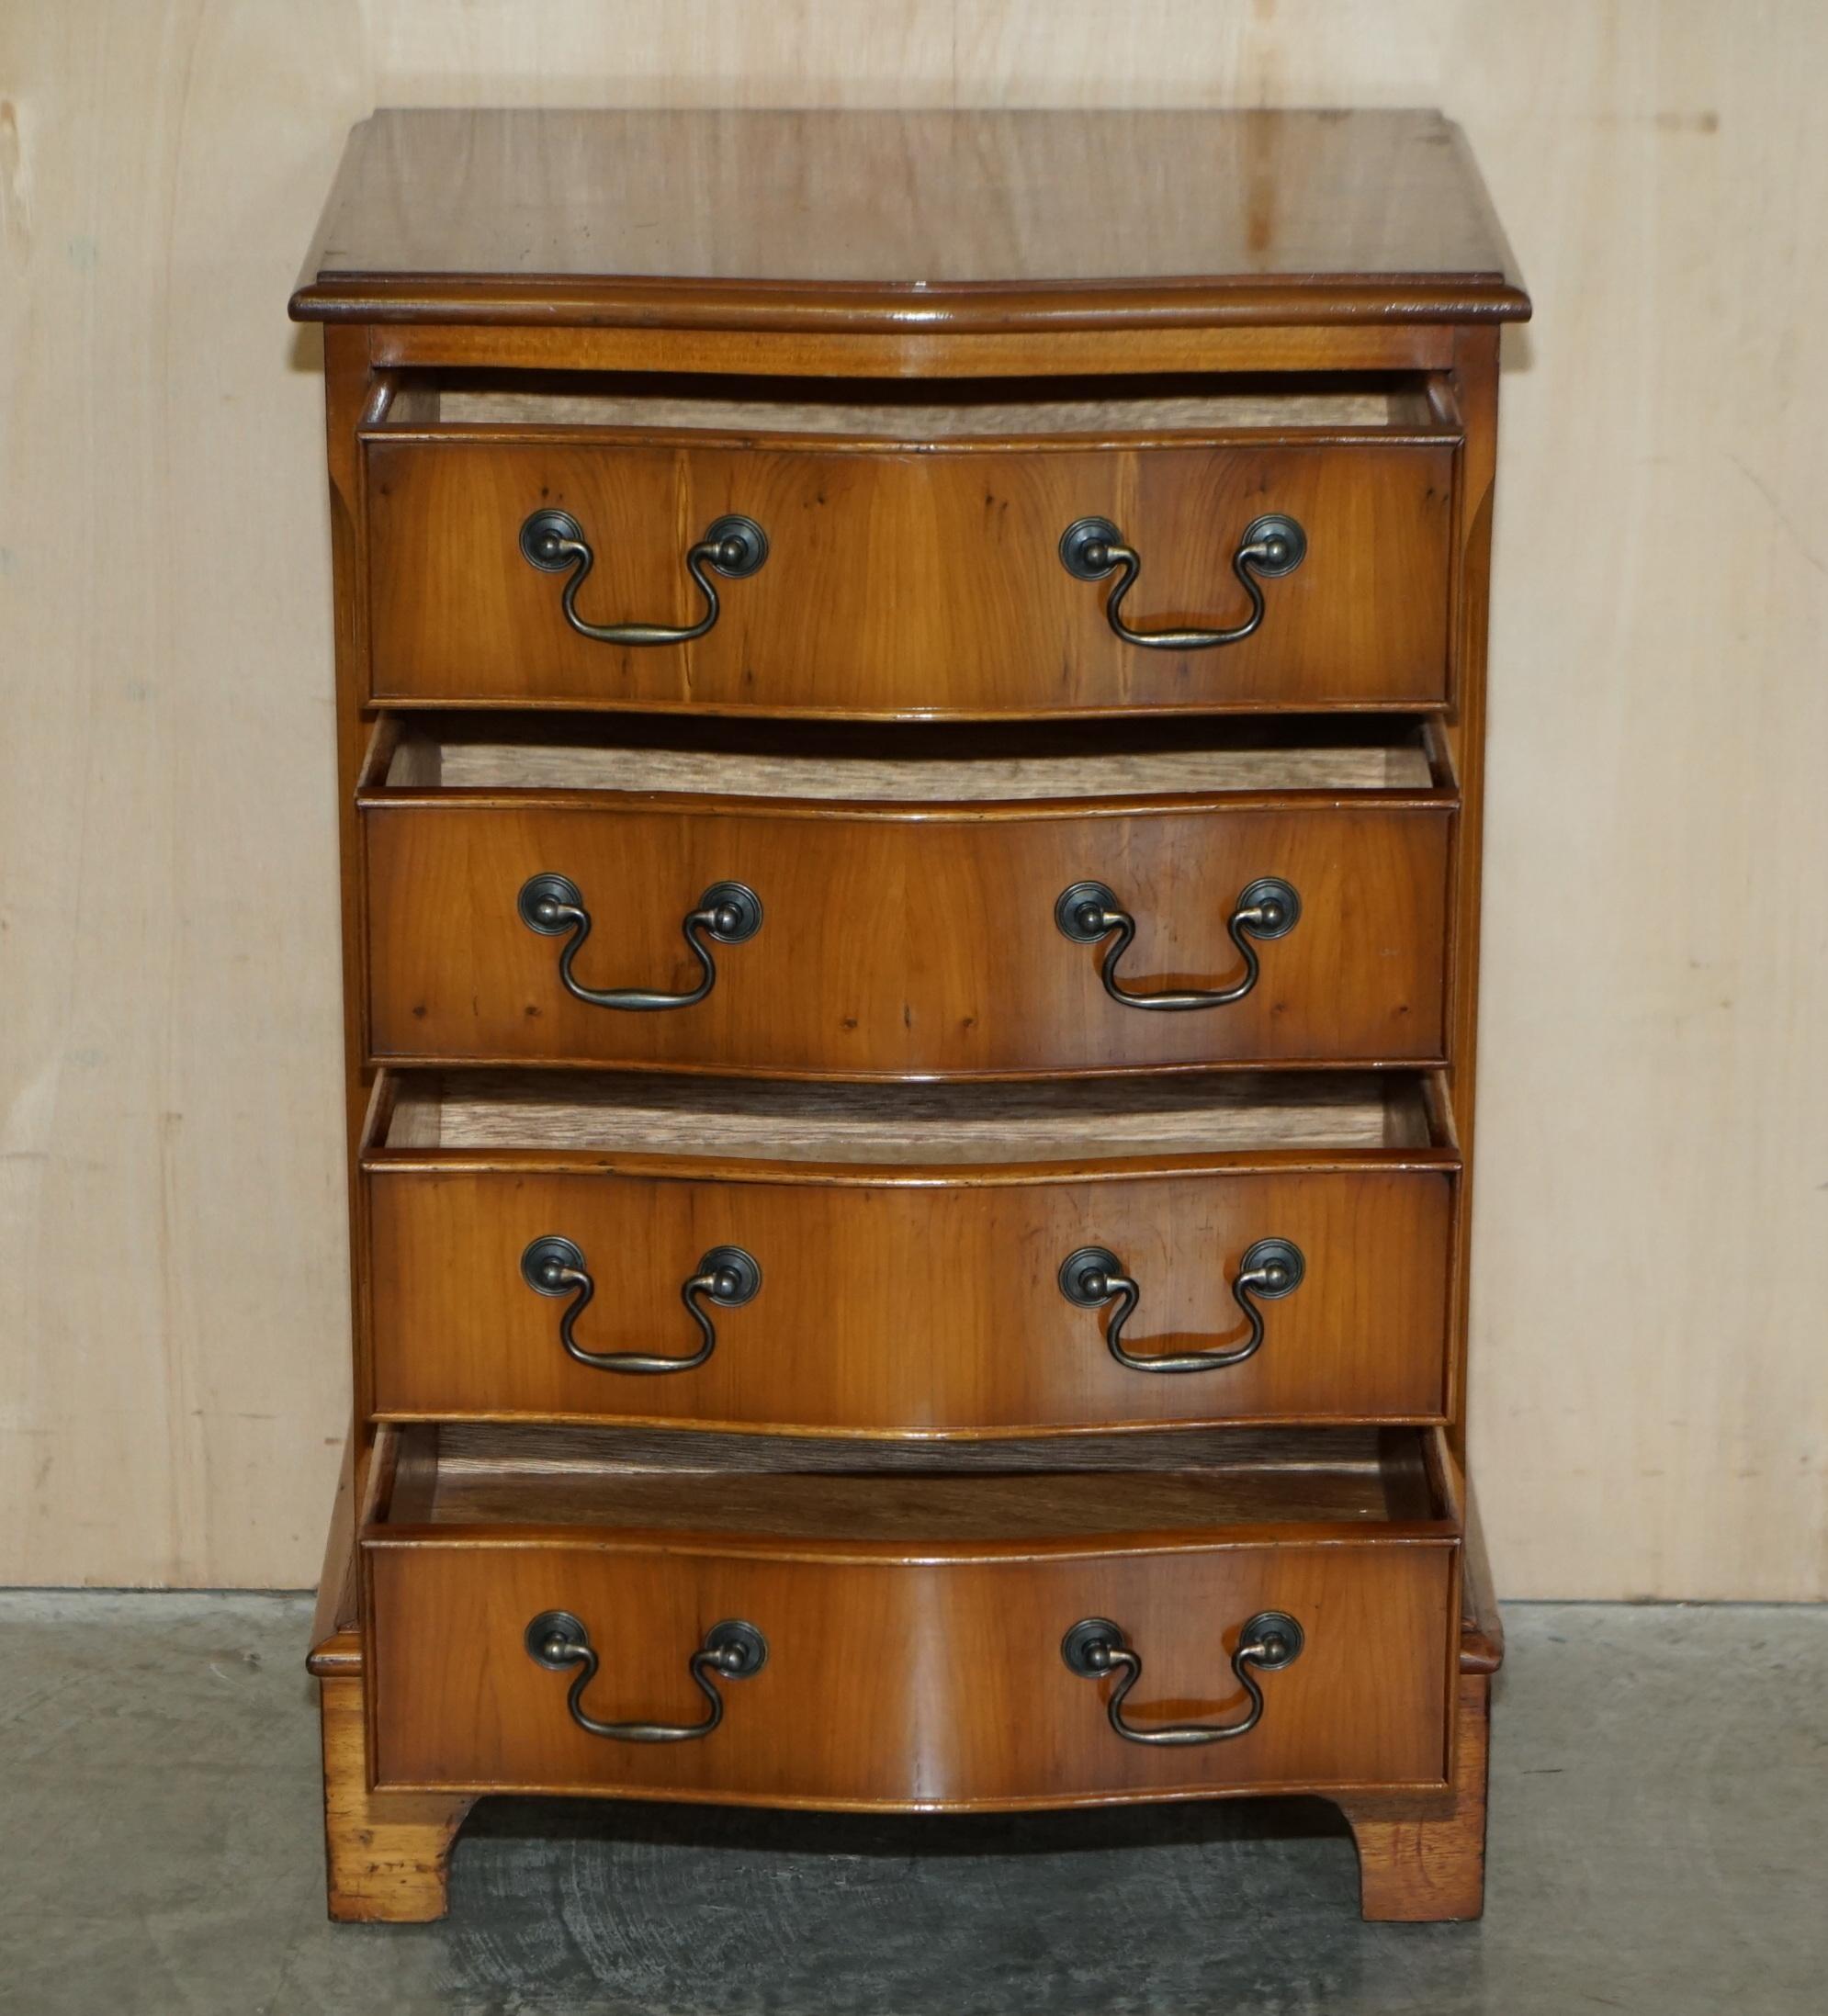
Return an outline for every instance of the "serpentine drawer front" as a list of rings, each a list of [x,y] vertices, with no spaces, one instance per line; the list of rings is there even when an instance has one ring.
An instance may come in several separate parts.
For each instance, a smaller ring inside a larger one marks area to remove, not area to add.
[[[1407,730],[1390,742],[1237,748],[1183,735],[1181,747],[1013,759],[802,760],[605,743],[471,742],[446,726],[418,734],[380,728],[366,789],[370,1049],[376,1060],[517,1061],[872,1076],[1067,1073],[1228,1063],[1434,1062],[1440,1056],[1449,850],[1456,800]]]
[[[757,1453],[751,1439],[454,1427],[410,1429],[389,1441],[379,1505],[363,1537],[372,1606],[376,1782],[381,1787],[598,1793],[838,1807],[1023,1807],[1310,1788],[1439,1789],[1450,1769],[1449,1683],[1458,1614],[1459,1545],[1443,1461],[1427,1433],[1183,1437],[1078,1450],[1083,1468],[1063,1473],[1053,1446],[1002,1446],[931,1460],[876,1446],[874,1469],[846,1449],[823,1465],[791,1442]]]
[[[366,1153],[375,1411],[388,1416],[515,1415],[848,1434],[966,1435],[1258,1420],[1442,1420],[1447,1414],[1450,1241],[1460,1158],[1432,1126],[1423,1087],[1402,1076],[1214,1077],[986,1087],[851,1087],[451,1072],[387,1077]]]
[[[1177,420],[1216,419],[1222,433],[1021,437],[1050,423],[1054,403],[1007,402],[981,418],[955,409],[945,421],[986,434],[918,444],[784,432],[778,397],[718,402],[722,424],[690,426],[690,400],[488,398],[433,391],[396,402],[415,414],[442,402],[456,422],[382,420],[364,432],[374,695],[384,701],[563,701],[596,706],[927,716],[1194,707],[1426,704],[1446,699],[1449,552],[1456,430],[1430,422],[1421,399],[1375,391],[1335,403],[1378,416],[1373,425],[1223,427],[1241,400],[1185,401]],[[834,406],[818,412],[823,424],[908,428],[908,415]],[[590,413],[594,403],[634,425],[541,424],[546,413]],[[511,411],[513,424],[467,417]]]

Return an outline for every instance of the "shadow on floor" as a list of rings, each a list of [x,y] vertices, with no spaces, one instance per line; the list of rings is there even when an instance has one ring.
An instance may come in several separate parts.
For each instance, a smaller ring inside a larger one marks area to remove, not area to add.
[[[1519,1605],[1495,1708],[1490,1889],[1482,1924],[1409,1927],[1361,1923],[1354,1849],[1334,1808],[1316,1801],[1258,1801],[978,1818],[829,1816],[613,1802],[483,1801],[458,1840],[448,1920],[423,1927],[330,1926],[324,1916],[316,1722],[301,1677],[310,1605],[300,1598],[0,1592],[0,2011],[28,2016],[1821,2016],[1828,1963],[1822,1820],[1828,1803],[1828,1610]]]
[[[1068,1813],[955,1817],[832,1815],[506,1799],[479,1807],[454,1864],[444,1984],[458,1996],[525,1995],[526,2009],[608,2008],[683,2015],[757,2011],[1047,2012],[1321,2009],[1352,2002],[1358,1938],[1356,1855],[1337,1811],[1319,1800],[1249,1801]]]
[[[465,1840],[604,1841],[617,1847],[903,1858],[1102,1853],[1222,1841],[1352,1839],[1337,1808],[1318,1798],[1215,1801],[1180,1806],[1115,1808],[1102,1812],[914,1816],[786,1812],[615,1801],[591,1803],[554,1798],[517,1797],[482,1800],[464,1826]]]

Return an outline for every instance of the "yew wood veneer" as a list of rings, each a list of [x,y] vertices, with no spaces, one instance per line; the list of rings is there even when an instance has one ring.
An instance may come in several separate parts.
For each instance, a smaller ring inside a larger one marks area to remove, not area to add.
[[[386,1075],[364,1152],[370,1300],[366,1403],[378,1417],[620,1421],[851,1436],[965,1437],[1224,1422],[1445,1422],[1450,1414],[1450,1265],[1460,1164],[1421,1087],[1404,1076],[1169,1078],[1145,1100],[1126,1085],[946,1087],[888,1101],[868,1089],[510,1074]],[[570,1302],[530,1287],[522,1261],[539,1240],[559,1236],[575,1245],[595,1290],[572,1331],[586,1354],[649,1350],[684,1360],[701,1342],[681,1295],[707,1251],[739,1246],[760,1268],[753,1297],[715,1315],[716,1345],[703,1363],[656,1379],[585,1361],[562,1344]],[[1141,1287],[1136,1308],[1120,1331],[1116,1303],[1076,1304],[1062,1289],[1062,1267],[1088,1246],[1109,1250]],[[1247,1257],[1266,1240],[1287,1241],[1302,1257],[1299,1286],[1260,1301],[1240,1284]],[[1167,1361],[1193,1351],[1230,1359],[1188,1374]]]
[[[1455,429],[1382,439],[1320,428],[1195,447],[1168,434],[1145,445],[1123,434],[1091,447],[1065,434],[1041,446],[982,438],[910,447],[869,440],[715,435],[687,447],[626,429],[522,428],[511,444],[476,422],[417,430],[384,420],[364,434],[376,695],[389,702],[555,700],[617,708],[711,708],[892,716],[1439,703],[1447,690],[1449,535]],[[1275,615],[1247,648],[1204,659],[1125,647],[1110,628],[1097,588],[1067,573],[1057,550],[1067,527],[1091,513],[1113,522],[1144,557],[1127,619],[1140,627],[1245,616],[1247,596],[1214,554],[1214,527],[1240,538],[1270,501],[1304,527],[1309,556],[1295,574],[1264,584]],[[602,646],[565,624],[548,579],[517,560],[515,535],[536,508],[561,508],[578,522],[598,555],[579,607],[600,623],[633,615],[684,626],[698,614],[682,553],[719,518],[740,512],[769,534],[769,556],[753,578],[719,584],[723,613],[708,634],[668,652]]]
[[[331,1913],[402,1922],[442,1914],[452,1840],[475,1796],[513,1791],[877,1809],[998,1809],[1301,1792],[1332,1798],[1353,1829],[1368,1918],[1462,1919],[1481,1910],[1489,1688],[1503,1646],[1463,1467],[1486,626],[1500,325],[1529,310],[1459,134],[1433,113],[853,114],[385,112],[355,131],[292,310],[323,324],[334,577],[355,1408],[310,1661],[321,1685]]]
[[[1450,1745],[1444,1702],[1457,1660],[1459,1535],[1439,1453],[1419,1436],[1359,1434],[1325,1447],[1301,1437],[1123,1450],[1134,1468],[1057,1467],[1057,1454],[1019,1445],[979,1449],[971,1468],[793,1469],[807,1458],[776,1450],[773,1471],[729,1469],[716,1437],[675,1437],[629,1450],[614,1436],[452,1429],[409,1431],[384,1447],[382,1492],[362,1541],[376,1623],[377,1784],[404,1790],[573,1790],[828,1807],[989,1808],[1328,1786],[1445,1792]],[[536,1617],[562,1603],[607,1639],[610,1620],[640,1617],[639,1632],[616,1630],[589,1704],[598,1717],[638,1713],[689,1726],[705,1712],[684,1664],[709,1618],[750,1619],[766,1638],[766,1664],[722,1687],[729,1700],[717,1742],[606,1744],[549,1711],[565,1683],[532,1661],[499,1619]],[[1113,1741],[1100,1692],[1061,1657],[1062,1634],[1081,1617],[1115,1619],[1145,1662],[1127,1711],[1140,1728],[1236,1718],[1246,1691],[1230,1665],[1243,1627],[1270,1610],[1299,1616],[1306,1642],[1287,1670],[1266,1672],[1260,1740],[1166,1748]]]
[[[1433,1063],[1443,1057],[1450,859],[1457,796],[1451,789],[1251,792],[881,805],[701,794],[431,786],[374,782],[360,791],[367,889],[369,1052],[377,1062],[485,1060],[887,1078],[1048,1075],[1236,1063]],[[609,1013],[558,982],[559,943],[529,929],[518,902],[534,878],[557,872],[571,883],[592,921],[576,975],[590,989],[639,985],[678,995],[694,984],[696,961],[681,929],[707,890],[733,882],[754,893],[760,910],[753,936],[711,951],[718,980],[703,1002],[682,1013]],[[1055,913],[1064,892],[1089,882],[1108,888],[1136,926],[1118,972],[1127,992],[1234,986],[1255,952],[1262,979],[1223,1014],[1140,1012],[1109,997],[1100,975],[1108,945],[1068,939]],[[1238,947],[1230,919],[1247,891],[1271,876],[1294,893],[1300,914],[1284,933]]]

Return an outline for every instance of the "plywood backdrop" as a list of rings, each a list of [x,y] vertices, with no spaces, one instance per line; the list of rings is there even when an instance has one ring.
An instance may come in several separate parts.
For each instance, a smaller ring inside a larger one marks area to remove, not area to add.
[[[378,104],[1439,105],[1466,124],[1535,294],[1538,323],[1508,342],[1496,577],[1474,1441],[1501,1585],[1513,1594],[1820,1597],[1828,1592],[1828,960],[1823,959],[1828,825],[1828,11],[1816,0],[1769,0],[1755,12],[1707,0],[777,0],[749,9],[706,0],[7,0],[0,23],[0,1582],[299,1585],[312,1579],[345,1415],[328,572],[315,344],[286,323],[283,304],[347,126]]]

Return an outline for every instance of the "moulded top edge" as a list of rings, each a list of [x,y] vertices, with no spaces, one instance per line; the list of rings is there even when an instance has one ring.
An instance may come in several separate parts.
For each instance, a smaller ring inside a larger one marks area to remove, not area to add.
[[[299,319],[949,332],[1185,324],[1506,320],[1527,316],[1529,304],[1460,131],[1436,112],[706,112],[434,110],[381,112],[355,129],[292,307]]]

